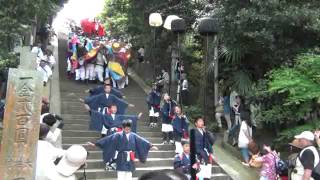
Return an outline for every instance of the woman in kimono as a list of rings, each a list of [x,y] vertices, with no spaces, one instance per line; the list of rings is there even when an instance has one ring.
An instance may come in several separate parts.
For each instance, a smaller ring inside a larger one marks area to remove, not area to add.
[[[181,154],[183,151],[181,140],[182,138],[187,139],[188,139],[188,127],[187,118],[182,112],[181,107],[177,106],[175,108],[175,115],[172,121],[173,131],[174,140],[176,149],[175,152],[179,154]]]
[[[110,136],[107,136],[97,141],[96,143],[88,142],[88,145],[94,147],[100,147],[103,151],[103,158],[104,162],[109,162],[111,158],[115,158],[116,163],[116,167],[118,180],[132,180],[132,174],[135,170],[135,166],[134,162],[136,157],[142,163],[146,162],[149,150],[152,149],[157,150],[157,147],[153,146],[150,142],[136,134],[131,132],[131,128],[132,124],[131,120],[124,120],[122,124],[123,131],[114,134]],[[112,144],[112,146],[109,145]]]
[[[155,84],[154,84],[151,92],[149,93],[147,101],[149,112],[150,124],[148,125],[152,128],[156,127],[157,125],[158,120],[159,116],[160,109],[161,95],[159,89]]]
[[[167,93],[165,94],[164,95],[164,103],[161,109],[162,121],[162,126],[161,130],[163,134],[163,144],[170,143],[174,144],[173,143],[173,128],[171,122],[174,116],[174,108],[176,105],[176,104],[170,97]]]

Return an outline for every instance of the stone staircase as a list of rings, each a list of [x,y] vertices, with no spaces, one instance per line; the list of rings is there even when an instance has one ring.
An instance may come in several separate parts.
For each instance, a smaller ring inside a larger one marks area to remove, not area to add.
[[[84,90],[97,85],[87,85],[82,83],[78,83],[71,80],[66,79],[65,72],[66,63],[64,61],[64,57],[66,46],[66,41],[59,39],[60,79],[61,109],[61,114],[64,119],[65,125],[62,134],[63,138],[62,140],[64,149],[65,149],[74,144],[85,144],[89,141],[94,141],[99,139],[99,133],[88,130],[89,116],[84,107],[79,101],[78,99],[87,96]],[[145,102],[145,93],[135,82],[131,80],[130,84],[127,88],[123,90],[127,101],[135,105],[135,108],[129,108],[127,112],[129,114],[136,114],[143,111],[144,115],[138,124],[137,133],[147,139],[152,143],[157,146],[159,150],[150,152],[146,163],[143,164],[139,162],[136,163],[136,170],[133,174],[134,177],[139,177],[143,174],[154,170],[173,169],[174,145],[161,145],[162,140],[161,135],[160,128],[152,129],[147,126],[147,108]],[[104,164],[102,160],[102,152],[99,148],[91,149],[89,151],[89,155],[87,163],[86,174],[88,180],[111,179],[116,179],[116,171],[108,172],[104,170]],[[218,166],[213,166],[213,179],[218,180],[227,180],[232,179]],[[79,178],[83,177],[83,169],[76,173]]]

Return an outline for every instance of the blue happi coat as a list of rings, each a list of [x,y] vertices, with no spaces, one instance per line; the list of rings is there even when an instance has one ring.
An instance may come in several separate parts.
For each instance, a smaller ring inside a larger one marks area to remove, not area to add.
[[[135,169],[134,161],[130,160],[128,161],[127,159],[128,153],[126,152],[133,151],[135,155],[135,158],[139,159],[139,161],[144,163],[147,159],[148,153],[151,147],[151,145],[147,140],[132,132],[131,132],[129,136],[129,140],[127,139],[126,134],[122,131],[109,136],[107,136],[101,139],[96,142],[96,146],[100,147],[103,151],[103,159],[105,163],[109,162],[115,157],[116,153],[117,155],[115,159],[116,165],[116,170],[119,171],[134,171]]]
[[[161,96],[160,92],[154,91],[154,90],[150,92],[148,96],[147,103],[150,110],[152,106],[153,108],[155,113],[156,112],[160,112],[160,108]]]
[[[212,154],[213,152],[212,145],[214,144],[214,140],[210,133],[206,131],[202,134],[201,133],[199,129],[195,129],[195,146],[196,154],[199,160],[204,162],[207,163],[209,162],[209,154]]]
[[[94,130],[100,132],[101,132],[103,126],[108,129],[116,127],[118,128],[122,127],[122,124],[123,120],[127,120],[128,119],[132,120],[132,131],[136,133],[138,117],[137,115],[121,115],[117,114],[115,115],[115,119],[113,119],[111,115],[102,113],[91,109],[90,114],[91,119],[90,124],[90,130]],[[110,133],[109,133],[106,135],[110,135]]]
[[[91,96],[97,95],[105,93],[104,86],[100,85],[102,86],[98,86],[94,88],[90,89],[90,91],[89,91]],[[112,88],[110,94],[114,95],[119,98],[123,98],[123,93],[119,90],[115,88]]]
[[[174,108],[176,105],[176,103],[175,102],[171,100],[169,103],[167,102],[164,103],[161,109],[162,123],[167,124],[171,124],[171,120],[172,120],[171,118],[174,114]]]
[[[85,104],[89,105],[90,109],[98,111],[96,110],[102,109],[106,107],[109,107],[114,104],[117,106],[118,114],[125,114],[126,110],[128,106],[128,103],[122,99],[118,98],[115,95],[111,94],[110,93],[107,99],[106,94],[102,93],[104,94],[99,94],[94,96],[90,96],[85,98]]]
[[[174,159],[174,169],[185,174],[190,174],[191,172],[191,163],[190,156],[188,156],[184,153],[180,154],[177,154]]]
[[[180,139],[181,138],[185,135],[183,134],[186,133],[188,134],[188,127],[187,118],[184,116],[178,117],[180,116],[175,116],[172,121],[172,123],[173,129],[175,134],[179,135]]]

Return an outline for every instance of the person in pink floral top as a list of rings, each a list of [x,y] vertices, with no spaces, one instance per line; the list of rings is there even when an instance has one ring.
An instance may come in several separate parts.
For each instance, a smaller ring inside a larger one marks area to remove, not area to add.
[[[264,155],[255,159],[256,162],[260,162],[262,163],[262,167],[260,173],[260,180],[275,180],[277,179],[276,168],[276,163],[278,159],[278,156],[276,152],[272,150],[272,148],[271,147],[267,145],[263,145],[263,150],[262,154],[264,154]]]

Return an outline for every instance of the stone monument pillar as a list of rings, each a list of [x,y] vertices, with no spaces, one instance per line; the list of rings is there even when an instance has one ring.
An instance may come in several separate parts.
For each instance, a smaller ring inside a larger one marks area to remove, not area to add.
[[[9,76],[8,80],[6,102],[4,118],[4,123],[2,143],[0,155],[0,180],[34,180],[35,178],[37,145],[39,134],[39,129],[41,106],[41,96],[43,87],[41,74],[35,70],[35,67],[32,67],[36,60],[30,50],[26,52],[22,49],[20,59],[20,65],[18,69],[12,68],[9,69]]]

